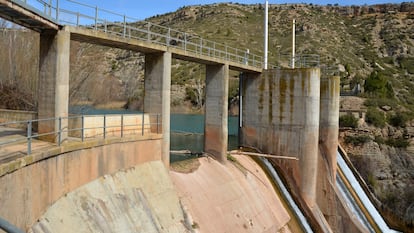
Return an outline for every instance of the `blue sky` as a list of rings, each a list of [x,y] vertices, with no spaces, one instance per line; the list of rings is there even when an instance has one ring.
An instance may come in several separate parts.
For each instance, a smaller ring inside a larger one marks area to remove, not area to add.
[[[216,0],[159,0],[155,1],[149,0],[144,1],[130,0],[76,0],[86,4],[96,6],[100,8],[105,9],[139,19],[144,19],[156,15],[174,11],[183,6],[206,4],[210,4],[220,2],[236,2],[246,4],[264,3],[266,1],[250,0],[237,0],[239,1],[231,0],[224,1]],[[330,4],[349,5],[355,5],[387,3],[400,3],[404,1],[390,0],[350,0],[346,1],[342,0],[321,0],[305,1],[307,0],[291,1],[287,0],[283,1],[269,0],[269,4],[298,3],[310,3],[322,5]]]

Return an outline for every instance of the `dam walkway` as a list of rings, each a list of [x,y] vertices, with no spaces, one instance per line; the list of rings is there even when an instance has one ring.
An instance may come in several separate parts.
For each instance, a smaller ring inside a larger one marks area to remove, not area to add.
[[[227,119],[229,79],[229,70],[242,71],[245,77],[256,78],[261,75],[263,64],[263,58],[250,52],[252,49],[242,48],[235,48],[203,38],[193,33],[188,33],[150,22],[143,21],[94,6],[71,0],[0,0],[0,17],[40,33],[40,39],[38,115],[37,119],[54,119],[54,121],[38,121],[38,133],[58,132],[62,128],[67,128],[69,123],[68,107],[69,103],[70,41],[76,41],[139,52],[145,55],[144,94],[144,114],[160,115],[160,131],[163,135],[163,161],[168,167],[169,163],[169,145],[171,78],[171,60],[176,59],[198,63],[206,66],[205,137],[205,151],[222,161],[226,160],[227,138]],[[55,143],[66,139],[67,133],[47,139]]]

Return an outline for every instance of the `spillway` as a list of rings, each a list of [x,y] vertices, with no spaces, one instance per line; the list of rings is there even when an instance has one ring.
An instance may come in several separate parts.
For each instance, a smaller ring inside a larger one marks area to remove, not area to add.
[[[339,149],[337,154],[337,158],[338,172],[336,178],[337,183],[336,184],[338,189],[340,193],[346,201],[348,206],[362,224],[371,232],[388,232],[392,233],[397,231],[390,229],[365,192],[350,168],[344,159]],[[352,195],[353,192],[356,195]],[[362,205],[358,205],[359,202]]]

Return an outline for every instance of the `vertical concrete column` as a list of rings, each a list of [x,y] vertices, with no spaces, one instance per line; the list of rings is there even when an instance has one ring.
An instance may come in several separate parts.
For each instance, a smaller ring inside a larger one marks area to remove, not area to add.
[[[241,117],[241,128],[239,134],[239,138],[240,146],[248,146],[258,148],[258,140],[259,142],[258,133],[258,127],[260,124],[258,114],[258,98],[259,100],[258,84],[261,78],[261,73],[243,73],[240,77],[240,107],[239,117]]]
[[[320,99],[320,126],[319,139],[322,150],[322,154],[329,167],[329,171],[328,172],[332,183],[335,184],[337,161],[336,157],[337,155],[338,142],[339,120],[340,80],[339,76],[333,76],[329,77],[325,77],[321,78]]]
[[[150,114],[160,114],[161,126],[151,125],[151,131],[155,133],[158,128],[162,130],[163,137],[162,150],[162,160],[168,169],[170,162],[170,103],[171,81],[171,64],[172,56],[170,52],[164,52],[162,53],[158,53],[146,54],[145,59],[145,77],[144,112]],[[156,116],[151,116],[150,118],[153,124],[158,118]]]
[[[40,34],[40,61],[38,107],[38,115],[39,119],[63,117],[61,121],[57,120],[39,122],[38,127],[39,134],[56,132],[60,129],[67,131],[60,135],[61,141],[67,139],[68,120],[64,117],[68,117],[69,89],[70,50],[70,33],[61,29],[60,31],[45,31]],[[54,135],[43,136],[42,139],[54,142],[57,142],[59,136],[57,133]]]
[[[314,206],[316,203],[316,190],[318,170],[319,138],[320,96],[320,70],[315,68],[313,69],[306,69],[303,73],[301,83],[307,88],[302,88],[305,103],[302,111],[304,123],[304,126],[302,134],[303,139],[300,151],[299,161],[301,172],[301,180],[300,184],[303,197],[310,207]]]
[[[204,151],[212,155],[219,161],[223,163],[226,161],[226,157],[228,141],[228,85],[229,67],[227,63],[223,65],[206,65],[206,92],[205,115],[204,146]]]

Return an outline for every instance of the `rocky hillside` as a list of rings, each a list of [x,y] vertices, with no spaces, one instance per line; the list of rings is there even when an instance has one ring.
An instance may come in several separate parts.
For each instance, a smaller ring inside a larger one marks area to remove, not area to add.
[[[341,78],[343,92],[347,93],[359,84],[362,90],[356,99],[345,99],[342,103],[343,110],[361,112],[364,118],[341,117],[341,141],[373,192],[377,195],[384,208],[392,211],[396,225],[414,221],[414,152],[413,148],[414,90],[414,3],[412,3],[354,6],[343,7],[334,5],[327,6],[296,4],[270,5],[269,31],[270,63],[276,66],[282,66],[287,64],[291,46],[291,21],[296,18],[296,46],[298,54],[318,54],[323,71],[334,70]],[[141,108],[143,88],[143,54],[75,42],[71,43],[71,73],[70,98],[71,104],[88,104],[108,107],[108,103],[117,103],[115,107]],[[249,48],[251,53],[261,54],[263,49],[263,5],[259,4],[252,5],[221,3],[222,4],[187,6],[168,14],[155,16],[147,20],[152,22],[202,36],[202,37],[243,49]],[[36,107],[36,102],[38,35],[27,32],[21,32],[27,37],[34,37],[27,40],[6,29],[0,32],[0,49],[1,68],[0,81],[3,95],[8,90],[15,94],[17,82],[19,94],[13,96],[25,96],[24,102]],[[203,85],[205,73],[204,67],[192,63],[173,60],[171,109],[178,111],[197,111],[203,107]],[[237,104],[237,73],[231,73],[229,102]],[[8,107],[2,95],[0,105]],[[18,107],[24,106],[19,102],[11,106]],[[13,62],[23,59],[23,63]]]

